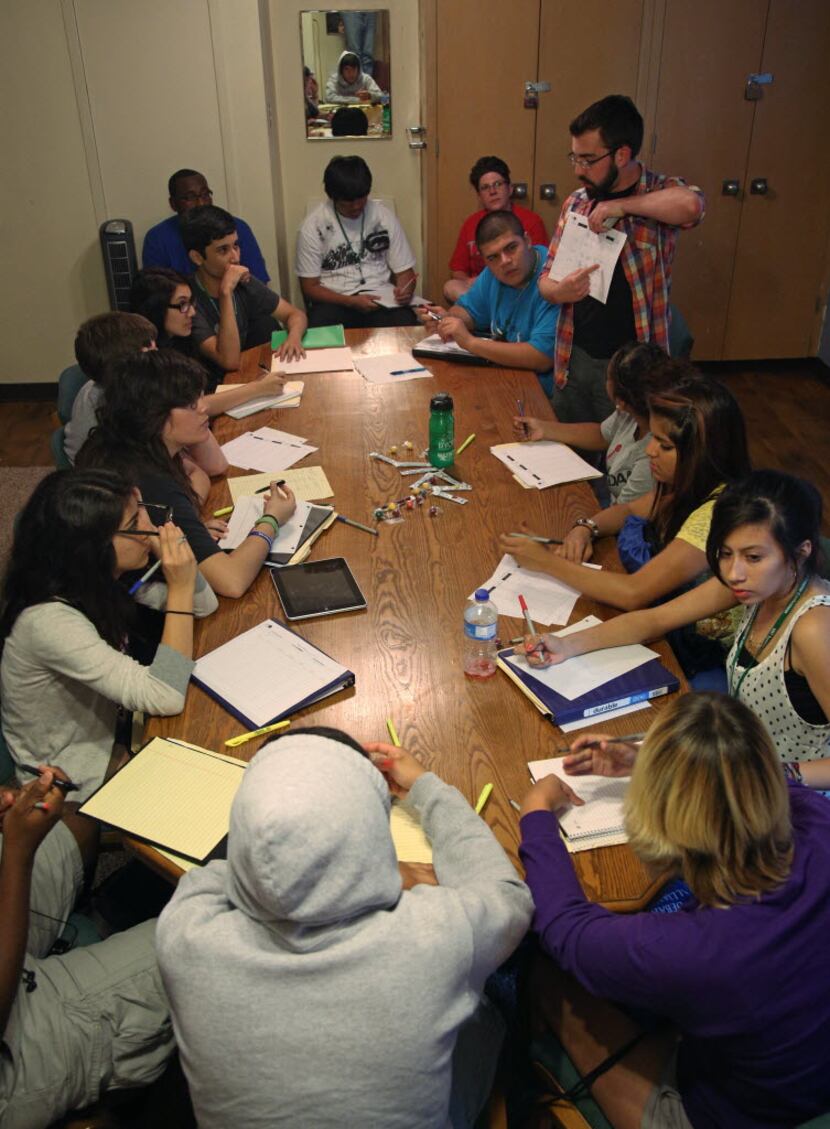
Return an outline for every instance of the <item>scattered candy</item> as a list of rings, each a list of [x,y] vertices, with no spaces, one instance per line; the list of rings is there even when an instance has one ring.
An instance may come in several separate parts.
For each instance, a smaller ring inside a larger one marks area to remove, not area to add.
[[[392,445],[388,450],[388,454],[391,456],[396,456],[398,452],[398,449],[396,445]]]
[[[429,506],[428,513],[430,517],[436,517],[440,512],[439,507],[433,504]]]
[[[410,452],[415,448],[412,442],[408,440],[406,440],[403,445],[405,451]]]

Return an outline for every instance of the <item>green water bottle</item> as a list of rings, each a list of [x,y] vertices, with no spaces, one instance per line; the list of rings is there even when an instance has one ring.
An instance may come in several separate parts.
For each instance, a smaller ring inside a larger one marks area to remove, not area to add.
[[[438,393],[430,400],[429,441],[428,459],[431,465],[438,469],[452,465],[454,461],[454,430],[453,401],[449,393]]]

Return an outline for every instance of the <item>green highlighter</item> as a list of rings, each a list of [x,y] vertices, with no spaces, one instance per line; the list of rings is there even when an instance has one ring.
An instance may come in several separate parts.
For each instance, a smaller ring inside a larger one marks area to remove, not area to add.
[[[306,349],[333,347],[345,347],[345,339],[344,328],[341,324],[308,329],[302,338],[302,345]],[[276,352],[288,336],[287,331],[273,331],[271,341],[271,349]]]

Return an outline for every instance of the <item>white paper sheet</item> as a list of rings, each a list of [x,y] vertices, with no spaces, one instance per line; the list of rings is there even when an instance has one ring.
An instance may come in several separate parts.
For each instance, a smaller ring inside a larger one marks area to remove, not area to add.
[[[365,356],[359,355],[354,357],[355,369],[369,382],[375,384],[400,383],[417,379],[432,378],[433,373],[409,353],[396,353],[394,354]]]
[[[286,381],[283,393],[273,396],[258,397],[229,410],[225,414],[236,419],[245,418],[259,411],[280,408],[294,407],[299,406],[304,385],[303,381]],[[227,385],[219,388],[234,388],[238,385]]]
[[[527,673],[569,700],[573,700],[629,672],[659,656],[655,651],[639,644],[605,649],[568,659],[562,663],[544,668],[530,667],[522,656],[512,656],[509,661],[516,669]],[[577,623],[553,633],[558,636],[568,635],[599,624],[600,620],[594,616],[588,616]]]
[[[560,828],[566,833],[566,843],[570,850],[581,849],[627,841],[624,831],[624,800],[630,777],[611,778],[590,774],[570,777],[565,771],[562,757],[530,762],[528,766],[534,781],[553,774],[566,783],[584,801],[584,805],[571,807],[559,815]]]
[[[566,218],[565,226],[548,276],[558,282],[574,271],[596,264],[600,267],[589,275],[590,295],[602,303],[606,303],[615,266],[627,238],[626,233],[613,229],[597,233],[590,231],[587,217],[571,210]]]
[[[490,448],[492,454],[500,461],[525,485],[541,489],[564,483],[602,477],[602,473],[579,456],[567,445],[548,440],[502,444]]]
[[[264,508],[264,495],[255,495],[240,498],[230,516],[228,533],[218,543],[221,548],[230,550],[234,549],[244,542],[254,524],[262,515]],[[281,524],[278,535],[274,540],[271,552],[281,554],[293,554],[298,548],[301,536],[312,507],[308,502],[298,500],[295,512],[289,520]]]
[[[383,285],[362,288],[352,293],[356,294],[365,293],[374,295],[377,299],[377,304],[386,308],[396,309],[401,308],[401,304],[396,301],[394,293],[394,286],[391,282]],[[413,294],[407,306],[429,305],[426,299],[420,295]]]
[[[223,444],[221,448],[229,463],[238,467],[266,472],[277,472],[288,468],[309,454],[315,452],[317,448],[306,444],[297,437],[268,428],[262,428],[257,432],[247,433]]]
[[[208,684],[222,699],[249,719],[259,728],[347,674],[346,669],[293,633],[270,621],[265,621],[197,660],[192,675]]]
[[[291,361],[280,360],[277,353],[272,354],[271,372],[285,373],[288,378],[303,374],[333,371],[353,371],[352,355],[349,347],[332,347],[307,350],[305,358]]]
[[[520,568],[512,555],[505,554],[491,577],[478,587],[489,589],[490,600],[495,604],[500,615],[518,618],[522,615],[518,599],[519,593],[525,597],[531,618],[535,625],[567,624],[580,593],[545,573]],[[473,592],[468,598],[475,597]]]

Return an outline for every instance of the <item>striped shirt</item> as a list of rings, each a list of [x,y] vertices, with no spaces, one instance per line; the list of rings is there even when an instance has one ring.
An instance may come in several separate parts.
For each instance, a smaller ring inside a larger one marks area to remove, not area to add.
[[[638,340],[655,342],[667,351],[670,319],[669,304],[672,264],[680,227],[638,215],[624,215],[614,226],[628,235],[621,254],[622,265],[631,292],[634,321]],[[574,303],[562,304],[557,329],[554,377],[557,388],[566,386],[574,335]],[[699,187],[686,184],[683,179],[652,172],[641,165],[641,174],[634,195],[675,187],[689,187],[701,200],[701,211],[694,223],[682,226],[693,227],[702,220],[705,210],[705,196]],[[568,213],[589,214],[595,204],[581,187],[566,199],[550,246],[545,270],[549,270],[556,253]]]

